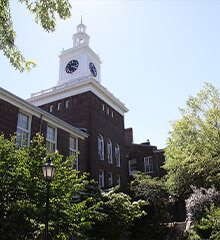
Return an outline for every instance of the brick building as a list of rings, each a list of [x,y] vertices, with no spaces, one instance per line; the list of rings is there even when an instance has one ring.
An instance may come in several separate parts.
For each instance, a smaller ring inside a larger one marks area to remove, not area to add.
[[[153,177],[161,177],[165,175],[166,171],[162,168],[161,167],[163,164],[165,159],[164,156],[164,150],[162,149],[157,149],[157,147],[152,145],[150,145],[150,141],[148,139],[145,143],[137,144],[133,143],[133,132],[132,128],[128,128],[130,129],[125,129],[126,152],[126,158],[128,162],[128,166],[129,176],[135,174],[139,171],[148,174]]]
[[[91,178],[97,181],[101,187],[110,187],[119,184],[126,184],[129,179],[129,174],[134,173],[134,167],[136,163],[137,170],[144,171],[154,176],[161,176],[162,173],[159,167],[163,160],[163,151],[157,150],[156,147],[149,144],[133,144],[133,136],[128,132],[132,132],[124,129],[124,115],[128,110],[123,103],[105,88],[101,83],[101,61],[99,57],[89,46],[89,36],[86,32],[86,27],[82,22],[77,27],[77,33],[73,35],[73,47],[62,51],[60,55],[60,65],[59,78],[56,86],[39,92],[31,94],[31,98],[25,101],[3,90],[0,91],[7,93],[11,99],[17,99],[13,101],[4,98],[0,101],[1,107],[0,131],[7,134],[12,134],[18,130],[19,121],[20,117],[25,118],[31,128],[29,131],[28,142],[36,132],[43,132],[47,140],[51,134],[54,140],[48,146],[52,152],[57,148],[62,155],[68,156],[69,152],[74,151],[75,145],[80,153],[77,166],[79,171],[90,173]],[[153,170],[147,171],[146,166],[150,167],[153,160]],[[19,106],[17,102],[23,102]],[[145,166],[142,160],[144,158]],[[24,110],[21,106],[25,106]]]
[[[79,159],[81,165],[81,158],[83,158],[85,154],[85,139],[88,138],[88,134],[80,130],[56,117],[35,106],[20,98],[1,88],[0,89],[0,134],[4,134],[6,138],[10,139],[10,136],[18,133],[17,141],[20,145],[27,144],[29,145],[31,139],[38,133],[42,133],[45,137],[45,141],[48,151],[53,152],[56,148],[59,152],[59,153],[65,156],[69,156],[70,151],[77,152],[81,150],[82,153]]]

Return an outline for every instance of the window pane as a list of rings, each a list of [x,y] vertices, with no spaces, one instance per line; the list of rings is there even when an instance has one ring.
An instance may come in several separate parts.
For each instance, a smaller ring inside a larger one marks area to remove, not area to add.
[[[70,137],[70,148],[76,150],[77,146],[76,145],[76,138],[74,138]]]
[[[18,122],[17,126],[19,127],[27,130],[28,128],[28,116],[25,115],[21,113],[19,113],[18,118]]]

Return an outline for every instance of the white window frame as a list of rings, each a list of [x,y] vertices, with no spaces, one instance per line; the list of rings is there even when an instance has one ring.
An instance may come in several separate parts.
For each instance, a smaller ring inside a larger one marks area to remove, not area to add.
[[[58,103],[57,108],[58,111],[61,110],[61,105],[62,107],[61,103]]]
[[[77,157],[78,149],[78,138],[71,136],[69,138],[69,156],[76,156],[75,160],[73,164],[73,168],[77,170],[78,172],[78,155]],[[72,138],[75,142],[75,147],[72,147],[71,144],[71,140]]]
[[[108,139],[107,142],[107,157],[108,163],[113,164],[112,155],[112,143],[110,139]]]
[[[107,115],[111,114],[110,113],[110,109],[111,108],[107,107]]]
[[[105,111],[105,104],[102,104],[102,111]]]
[[[129,174],[130,176],[136,174],[137,174],[137,160],[135,159],[131,160],[129,160]],[[133,166],[131,165],[133,165],[136,164],[136,169],[134,170],[133,168],[132,170]]]
[[[18,114],[17,127],[17,132],[18,132],[19,129],[21,132],[22,133],[17,133],[17,136],[17,140],[20,137],[21,137],[21,142],[16,141],[18,142],[21,147],[25,145],[25,139],[27,139],[26,142],[27,146],[29,146],[30,142],[31,129],[32,115],[25,113],[21,111],[20,110]],[[19,126],[19,116],[21,116],[22,115],[26,117],[27,117],[27,128],[22,128],[24,127]],[[27,138],[24,137],[24,133],[28,134],[27,135]],[[18,135],[22,135],[20,136],[18,136]]]
[[[110,171],[108,174],[108,186],[111,187],[113,186],[113,175]]]
[[[98,153],[100,160],[104,161],[104,139],[102,135],[100,133],[98,136]]]
[[[50,125],[47,125],[46,134],[46,147],[47,147],[47,143],[49,143],[49,147],[50,145],[49,149],[47,148],[47,149],[49,153],[53,153],[53,151],[51,151],[51,147],[53,143],[54,145],[54,152],[56,151],[57,147],[57,128],[54,127]],[[52,139],[48,138],[48,128],[54,129],[54,139]]]
[[[145,173],[153,173],[153,160],[152,156],[147,156],[149,157],[144,157],[144,163]]]
[[[115,146],[115,156],[116,166],[119,167],[120,167],[120,148],[119,144],[116,143]]]
[[[53,105],[50,105],[50,108],[49,112],[53,112]]]
[[[65,105],[66,108],[69,108],[70,104],[70,101],[68,100],[66,100]]]
[[[99,172],[99,185],[100,187],[104,187],[104,171],[100,169]]]
[[[121,186],[121,176],[119,175],[117,175],[117,185],[120,186]]]

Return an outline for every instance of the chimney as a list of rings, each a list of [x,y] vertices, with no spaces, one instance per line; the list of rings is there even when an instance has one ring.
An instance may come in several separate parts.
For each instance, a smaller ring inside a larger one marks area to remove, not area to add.
[[[131,146],[133,143],[133,129],[131,128],[127,128],[129,129],[125,129],[125,143],[127,146]]]
[[[150,145],[150,142],[148,138],[146,141],[146,142],[141,143],[141,145]]]

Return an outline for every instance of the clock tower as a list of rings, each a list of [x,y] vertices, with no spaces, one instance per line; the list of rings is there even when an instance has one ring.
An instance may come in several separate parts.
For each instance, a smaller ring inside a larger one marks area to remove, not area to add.
[[[59,79],[57,85],[60,85],[82,81],[92,77],[99,82],[101,81],[101,68],[100,70],[101,61],[99,57],[89,46],[89,42],[90,38],[86,31],[86,26],[81,22],[77,27],[77,32],[72,36],[73,42],[73,47],[69,49],[61,51],[60,60]]]
[[[82,172],[86,172],[90,173],[90,177],[99,183],[103,187],[105,186],[110,187],[119,183],[124,184],[128,181],[128,166],[125,157],[124,115],[128,110],[123,103],[105,88],[101,83],[101,69],[100,71],[101,62],[99,57],[89,46],[90,37],[86,32],[86,26],[81,22],[77,27],[77,31],[73,36],[73,47],[69,49],[62,51],[60,55],[60,60],[59,79],[56,86],[41,91],[37,93],[33,93],[28,101],[73,126],[87,132],[89,136],[85,141],[79,141],[79,146],[80,152],[78,160],[78,169]]]

